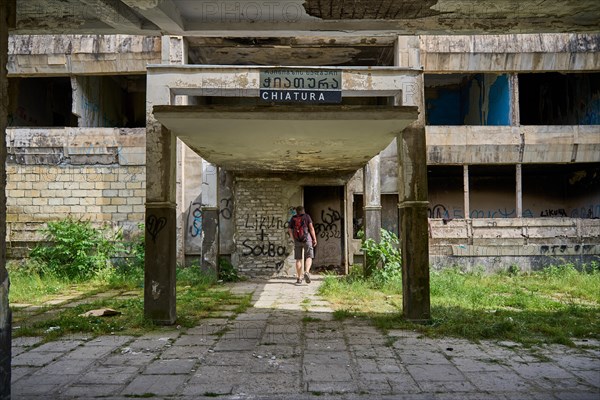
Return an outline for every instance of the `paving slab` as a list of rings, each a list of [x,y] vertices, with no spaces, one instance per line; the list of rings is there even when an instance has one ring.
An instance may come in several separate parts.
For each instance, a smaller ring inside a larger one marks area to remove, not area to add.
[[[218,397],[223,400],[256,399],[292,400],[325,398],[335,400],[444,400],[573,399],[598,400],[600,396],[600,341],[576,341],[576,347],[543,346],[527,349],[517,343],[485,341],[478,343],[452,338],[426,338],[417,332],[395,329],[384,334],[363,317],[336,321],[327,303],[316,294],[322,280],[316,277],[310,285],[295,285],[291,277],[223,285],[219,289],[241,294],[253,293],[253,304],[246,312],[237,315],[232,307],[224,308],[225,317],[207,318],[189,330],[166,327],[139,337],[112,335],[89,338],[84,335],[73,335],[54,342],[40,344],[40,338],[17,338],[13,340],[13,400],[48,400],[97,399],[120,400],[150,396],[155,399],[197,400]]]
[[[171,396],[178,393],[180,388],[188,378],[182,375],[138,375],[120,394],[133,396],[167,395]]]

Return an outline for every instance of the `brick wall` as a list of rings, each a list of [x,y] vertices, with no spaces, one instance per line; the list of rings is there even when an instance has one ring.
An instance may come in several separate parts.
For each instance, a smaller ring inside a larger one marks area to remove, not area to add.
[[[287,229],[287,222],[292,214],[289,214],[290,202],[288,195],[291,191],[289,183],[274,179],[236,179],[235,194],[237,200],[235,204],[235,229],[236,255],[238,270],[245,276],[270,276],[287,272],[292,264],[290,254],[293,250],[292,243],[288,240]]]
[[[8,257],[13,258],[23,258],[42,236],[39,231],[49,221],[55,221],[70,216],[74,218],[89,220],[98,225],[108,223],[115,227],[121,227],[126,235],[137,230],[137,224],[144,222],[146,177],[143,153],[145,149],[144,130],[96,129],[91,130],[66,128],[46,131],[38,129],[8,129],[9,160],[7,164],[7,237]],[[93,136],[93,143],[87,140]]]

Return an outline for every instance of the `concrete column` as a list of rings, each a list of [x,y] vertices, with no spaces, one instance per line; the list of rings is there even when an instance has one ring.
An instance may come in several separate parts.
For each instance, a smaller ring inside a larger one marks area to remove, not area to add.
[[[176,152],[177,156],[176,179],[177,227],[176,225],[177,263],[185,265],[185,242],[186,234],[185,229],[187,213],[186,205],[184,201],[185,183],[185,156],[184,152],[185,146],[180,139],[176,139]],[[162,36],[162,47],[161,60],[163,64],[182,65],[187,64],[188,54],[188,49],[187,42],[182,36]],[[188,96],[177,96],[175,103],[177,105],[188,105]]]
[[[516,202],[517,218],[521,218],[523,217],[522,194],[522,164],[516,164]]]
[[[379,243],[381,239],[381,208],[380,161],[380,156],[376,155],[367,163],[363,169],[363,190],[364,230],[365,238],[373,239],[375,242]],[[367,268],[366,255],[365,256],[364,264],[365,266],[365,275],[369,276],[373,272]]]
[[[403,105],[416,105],[419,109],[419,119],[407,127],[398,135],[397,140],[399,163],[399,210],[401,241],[401,248],[403,260],[403,314],[406,319],[414,321],[425,321],[430,319],[429,249],[427,166],[425,128],[424,86],[423,76],[419,76],[416,86],[403,88],[402,101]],[[408,67],[421,67],[419,48],[419,38],[400,36],[397,41],[395,62],[397,66]]]
[[[519,94],[518,76],[515,72],[509,75],[510,105],[510,117],[512,126],[519,126],[520,124]]]
[[[8,55],[8,25],[14,26],[14,22],[9,17],[9,2],[0,1],[0,164],[3,168],[0,168],[0,399],[10,399],[11,393],[11,335],[12,325],[11,312],[9,306],[9,291],[10,283],[8,273],[6,269],[6,245],[5,241],[6,231],[6,198],[5,194],[6,182],[6,171],[4,167],[6,162],[6,131],[8,115],[8,84],[6,67]],[[11,6],[15,6],[14,1]]]
[[[469,166],[464,164],[463,169],[463,178],[464,200],[464,213],[466,219],[470,218],[470,199],[469,176]]]
[[[202,268],[216,273],[218,269],[219,243],[219,236],[218,232],[219,224],[218,187],[218,170],[216,166],[202,159]]]
[[[176,205],[176,170],[177,160],[175,136],[154,118],[152,107],[156,104],[174,104],[174,99],[168,88],[159,85],[155,86],[153,82],[148,81],[147,88],[147,106],[146,159],[146,230],[144,308],[145,315],[157,323],[166,324],[173,324],[176,319],[176,302],[175,279],[177,250],[176,235],[177,218]]]

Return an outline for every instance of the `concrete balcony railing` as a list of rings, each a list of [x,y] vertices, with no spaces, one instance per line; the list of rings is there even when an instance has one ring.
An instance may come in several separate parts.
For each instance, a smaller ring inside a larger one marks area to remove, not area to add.
[[[428,164],[487,164],[500,163],[504,164],[527,163],[547,163],[600,162],[600,125],[580,125],[576,126],[426,126]]]
[[[505,257],[522,258],[549,258],[568,263],[573,259],[600,261],[600,219],[560,218],[508,218],[506,219],[456,219],[452,220],[430,219],[430,255],[442,259],[446,258],[443,262],[448,263],[447,257],[464,257],[478,259]]]

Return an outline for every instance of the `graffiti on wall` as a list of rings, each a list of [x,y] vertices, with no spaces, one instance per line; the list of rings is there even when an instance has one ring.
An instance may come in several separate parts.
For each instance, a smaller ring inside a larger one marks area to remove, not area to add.
[[[154,242],[156,242],[156,239],[159,233],[163,230],[167,223],[166,217],[157,217],[151,213],[146,220],[146,229],[148,233]]]
[[[190,210],[188,220],[188,233],[194,238],[200,236],[202,233],[202,215],[201,204],[196,202],[197,203],[191,203],[189,209]]]
[[[548,218],[557,218],[566,217],[588,219],[595,219],[600,218],[600,203],[586,207],[574,208],[569,210],[564,208],[546,209],[539,212],[535,212],[530,209],[524,209],[522,213],[523,218],[533,218],[537,217]],[[517,217],[516,208],[498,208],[496,209],[474,209],[469,212],[469,218],[513,218]],[[437,204],[432,207],[428,207],[428,214],[429,218],[453,219],[460,219],[464,218],[464,213],[462,208],[448,207],[443,204]]]
[[[314,224],[315,232],[318,237],[326,241],[333,238],[341,238],[341,225],[342,217],[339,211],[335,210],[330,207],[326,210],[321,210],[321,221]]]
[[[342,261],[341,257],[342,253],[342,244],[343,216],[338,210],[328,205],[320,210],[313,218],[313,222],[318,241],[318,245],[316,248],[315,261],[315,265],[320,266],[339,266]]]
[[[242,218],[243,224],[241,228],[247,232],[253,232],[253,237],[248,237],[242,241],[242,257],[256,257],[267,258],[267,264],[272,264],[277,272],[281,271],[285,264],[285,260],[290,253],[283,238],[287,238],[287,229],[290,221],[274,216],[256,213],[253,215],[247,215]]]
[[[262,256],[273,257],[281,257],[286,255],[287,251],[286,247],[280,244],[272,242],[270,238],[265,233],[264,229],[260,229],[260,232],[256,234],[257,240],[245,239],[242,243],[243,248],[242,256],[246,257],[251,256],[258,257]]]

